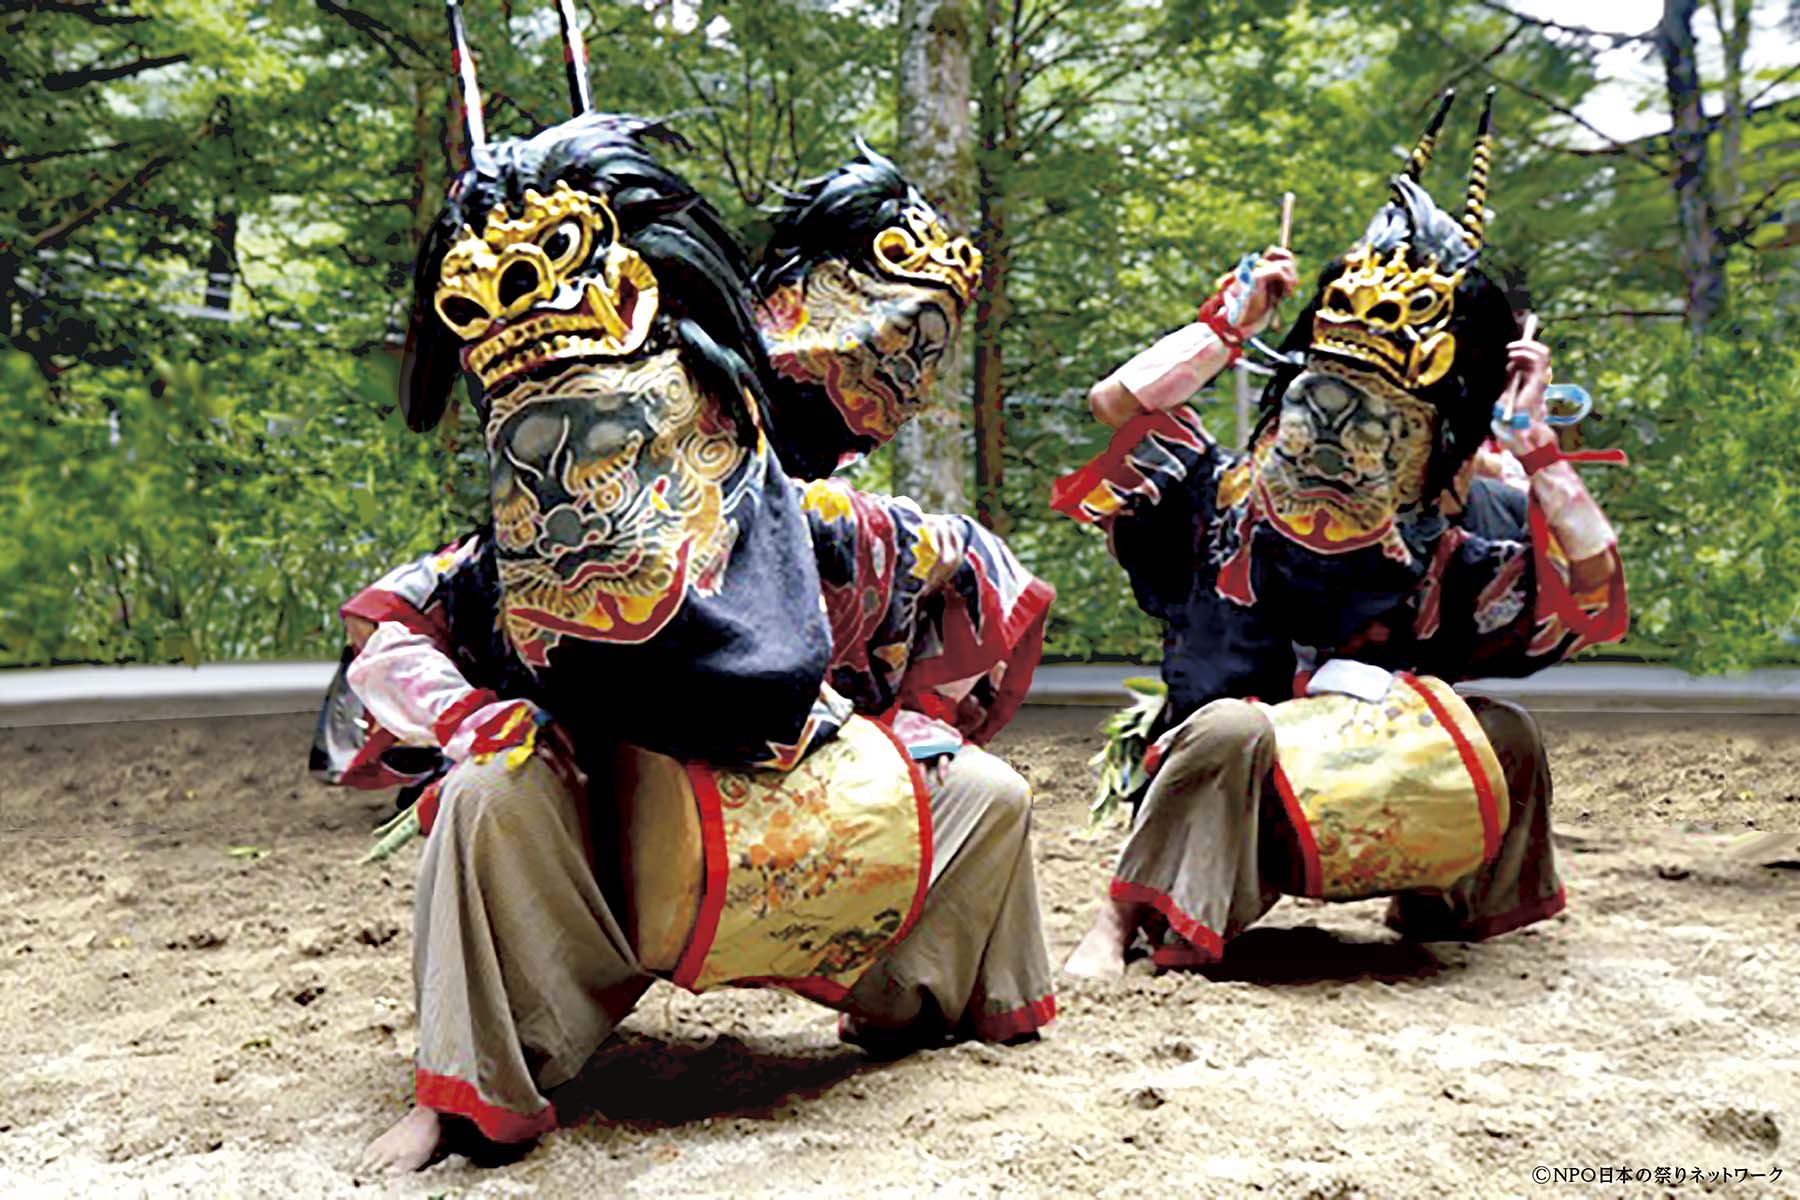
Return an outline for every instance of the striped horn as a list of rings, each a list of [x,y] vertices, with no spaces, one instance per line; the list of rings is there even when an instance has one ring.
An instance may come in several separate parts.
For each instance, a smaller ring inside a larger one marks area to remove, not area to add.
[[[572,0],[557,0],[564,50],[564,61],[573,115],[579,117],[593,110],[588,71],[588,56]]]
[[[1470,178],[1462,223],[1478,250],[1485,241],[1486,204],[1492,160],[1493,139],[1491,132],[1491,116],[1496,89],[1490,87],[1486,92],[1483,109],[1474,144]]]
[[[453,68],[457,81],[459,107],[471,157],[486,145],[485,126],[481,99],[474,61],[467,42],[459,0],[445,0],[453,48]]]
[[[1456,98],[1455,89],[1447,89],[1443,95],[1436,111],[1409,156],[1404,174],[1415,182],[1419,181],[1433,154],[1439,132]]]

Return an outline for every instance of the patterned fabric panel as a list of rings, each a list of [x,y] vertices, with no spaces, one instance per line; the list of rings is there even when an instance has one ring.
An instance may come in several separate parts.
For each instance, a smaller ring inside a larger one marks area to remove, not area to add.
[[[866,715],[884,715],[898,703],[950,722],[970,739],[982,743],[1004,726],[1021,703],[1040,654],[1044,621],[1055,591],[1024,568],[1003,540],[969,517],[923,513],[912,500],[861,493],[839,479],[802,484],[802,506],[808,517],[833,637],[830,684]]]
[[[673,981],[696,992],[724,986],[801,982],[807,994],[829,998],[845,992],[884,949],[904,935],[916,919],[929,880],[931,851],[928,798],[921,775],[891,734],[876,722],[853,717],[837,736],[791,771],[722,771],[691,764],[687,769],[699,807],[706,861],[704,891],[693,937],[674,973]]]
[[[1277,736],[1277,786],[1306,861],[1306,894],[1334,900],[1358,899],[1420,887],[1445,888],[1497,854],[1509,814],[1505,777],[1484,732],[1468,706],[1442,680],[1397,674],[1386,697],[1377,703],[1337,694],[1313,696],[1266,707]]]

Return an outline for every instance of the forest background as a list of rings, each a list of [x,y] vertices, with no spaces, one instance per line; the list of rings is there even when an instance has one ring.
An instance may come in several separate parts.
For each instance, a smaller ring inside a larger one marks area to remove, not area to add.
[[[1308,276],[1359,234],[1442,88],[1465,93],[1426,182],[1448,206],[1460,202],[1478,92],[1498,87],[1489,269],[1542,318],[1559,374],[1597,396],[1582,442],[1628,449],[1634,467],[1586,472],[1620,530],[1635,606],[1629,653],[1713,671],[1800,658],[1800,523],[1788,504],[1800,447],[1800,57],[1800,0],[1646,0],[1555,8],[1522,0],[1183,0],[1089,3],[1072,0],[593,0],[580,4],[598,107],[673,117],[694,148],[676,162],[754,246],[781,188],[850,157],[854,132],[895,157],[985,253],[985,276],[961,362],[926,417],[858,470],[859,483],[978,513],[1060,590],[1047,648],[1054,657],[1155,659],[1159,640],[1098,537],[1046,509],[1049,482],[1100,449],[1103,431],[1085,413],[1086,386],[1155,336],[1183,322],[1240,254],[1271,242],[1280,193],[1297,193],[1294,245]],[[0,620],[0,665],[335,656],[338,603],[395,564],[431,550],[484,518],[484,468],[467,415],[428,438],[407,434],[394,407],[399,337],[415,243],[441,198],[453,125],[442,9],[394,0],[160,0],[156,3],[0,1]],[[467,15],[493,138],[526,134],[567,114],[554,5],[473,1]],[[1639,137],[1602,129],[1590,103],[1620,58],[1636,64]],[[1227,442],[1237,435],[1230,376],[1203,397],[1206,421]]]

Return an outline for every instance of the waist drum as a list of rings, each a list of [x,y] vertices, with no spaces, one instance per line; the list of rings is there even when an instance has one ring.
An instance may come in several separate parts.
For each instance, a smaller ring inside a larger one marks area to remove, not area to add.
[[[1496,856],[1509,816],[1507,785],[1496,754],[1470,707],[1443,680],[1400,673],[1383,699],[1374,702],[1332,693],[1264,706],[1277,732],[1275,781],[1302,860],[1301,894],[1335,900],[1359,899],[1404,890],[1447,887]]]
[[[880,953],[909,930],[921,906],[930,871],[930,810],[922,776],[886,727],[858,716],[790,771],[715,769],[629,748],[621,757],[616,781],[625,861],[626,933],[644,966],[695,992],[722,986],[779,985],[828,1002],[838,1000]]]

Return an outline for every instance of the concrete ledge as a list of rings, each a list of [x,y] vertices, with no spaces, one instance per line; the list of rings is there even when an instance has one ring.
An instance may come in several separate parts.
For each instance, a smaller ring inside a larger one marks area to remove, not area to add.
[[[195,668],[176,666],[98,666],[0,672],[0,728],[130,721],[316,712],[337,666],[328,662],[214,664]]]
[[[217,664],[194,668],[163,666],[77,667],[0,672],[0,728],[127,721],[315,712],[336,668],[327,662]],[[1734,676],[1698,677],[1667,667],[1606,664],[1556,666],[1526,680],[1483,680],[1461,685],[1461,690],[1514,700],[1540,712],[1800,715],[1800,670],[1762,670]],[[1154,667],[1117,664],[1054,664],[1038,668],[1027,702],[1033,704],[1115,706],[1126,701],[1123,679],[1157,674]]]

